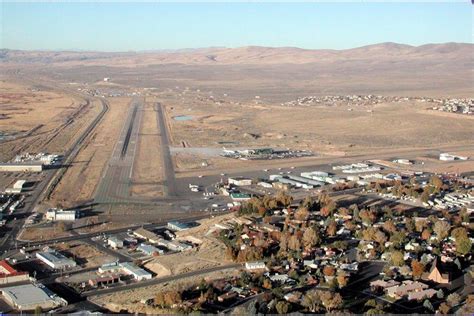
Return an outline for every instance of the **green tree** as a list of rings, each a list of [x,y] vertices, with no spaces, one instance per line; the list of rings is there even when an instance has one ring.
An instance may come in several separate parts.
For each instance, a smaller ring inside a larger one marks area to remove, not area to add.
[[[285,301],[278,301],[275,307],[278,314],[287,314],[289,310],[289,304]]]

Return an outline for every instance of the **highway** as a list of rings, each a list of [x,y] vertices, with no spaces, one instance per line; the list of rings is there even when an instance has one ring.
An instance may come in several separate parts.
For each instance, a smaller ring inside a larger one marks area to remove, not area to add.
[[[227,264],[229,265],[218,266],[190,272],[172,276],[161,277],[130,284],[103,289],[94,290],[82,293],[83,297],[88,297],[100,295],[110,294],[123,291],[135,289],[148,286],[156,285],[164,283],[171,282],[186,278],[193,277],[209,273],[231,269],[237,269],[243,266],[240,264]]]

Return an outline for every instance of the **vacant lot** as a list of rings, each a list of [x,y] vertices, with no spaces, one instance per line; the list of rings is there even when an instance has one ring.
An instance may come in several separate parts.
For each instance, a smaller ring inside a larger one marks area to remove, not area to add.
[[[186,92],[177,97],[162,93],[164,105],[166,103],[173,136],[173,145],[178,148],[174,155],[178,171],[234,168],[260,164],[273,164],[278,162],[250,162],[219,158],[212,149],[262,147],[286,148],[310,150],[318,156],[329,157],[373,153],[399,149],[436,148],[444,146],[468,146],[474,133],[474,118],[463,115],[441,115],[437,112],[426,109],[426,103],[411,101],[383,103],[377,105],[351,106],[344,105],[332,106],[303,106],[289,107],[272,104],[235,103],[225,99],[217,101],[201,97],[195,92]],[[187,120],[171,119],[185,114]]]
[[[109,262],[113,262],[114,258],[103,253],[98,250],[94,247],[90,245],[79,242],[72,242],[65,244],[61,244],[56,248],[66,254],[68,257],[72,257],[78,264],[82,265],[87,268],[92,267],[97,267],[103,264]]]
[[[26,84],[19,84],[5,80],[1,82],[2,90],[0,97],[0,133],[4,138],[0,152],[0,160],[5,161],[10,159],[16,154],[24,152],[41,152],[64,153],[85,128],[87,123],[95,117],[100,109],[97,104],[91,104],[86,100],[79,97],[70,95],[69,93],[45,87],[39,87]]]

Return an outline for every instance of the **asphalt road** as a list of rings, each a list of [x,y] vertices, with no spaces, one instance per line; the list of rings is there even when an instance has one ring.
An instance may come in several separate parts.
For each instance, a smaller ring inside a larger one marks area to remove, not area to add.
[[[176,281],[180,279],[198,276],[203,274],[215,272],[230,269],[235,269],[243,267],[241,264],[229,264],[227,265],[219,266],[190,272],[177,275],[173,276],[169,276],[160,278],[156,278],[139,282],[111,288],[106,289],[102,289],[90,291],[83,293],[83,296],[88,297],[107,294],[115,293],[128,290],[135,289],[147,286],[156,285],[164,283]]]

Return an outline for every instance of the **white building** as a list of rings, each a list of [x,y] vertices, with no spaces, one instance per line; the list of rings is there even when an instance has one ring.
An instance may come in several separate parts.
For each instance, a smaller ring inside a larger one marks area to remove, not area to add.
[[[75,221],[77,217],[77,212],[78,211],[74,210],[65,211],[61,209],[51,208],[53,209],[49,209],[46,213],[46,220],[53,221]]]
[[[252,180],[248,178],[240,177],[229,177],[228,179],[228,183],[237,186],[249,186],[252,184]]]
[[[24,284],[26,285],[19,285],[0,289],[2,296],[9,305],[18,310],[23,311],[33,311],[39,306],[43,311],[50,310],[62,306],[67,306],[67,301],[58,296],[43,285]]]
[[[57,270],[61,270],[77,266],[76,262],[68,258],[54,250],[47,250],[49,251],[42,252],[38,252],[36,253],[36,257],[41,261],[50,267]]]
[[[123,272],[129,275],[132,275],[135,280],[139,281],[152,279],[152,274],[139,267],[134,264],[129,262],[125,262],[120,264],[121,267]]]
[[[266,266],[264,262],[262,261],[258,261],[254,262],[246,262],[245,264],[245,268],[248,270],[262,270],[266,269]]]
[[[118,249],[123,248],[123,240],[120,239],[114,236],[113,236],[109,238],[108,239],[107,241],[109,246],[115,249]]]
[[[463,160],[467,160],[468,158],[469,157],[455,155],[447,153],[441,153],[439,156],[439,160],[446,161]]]

